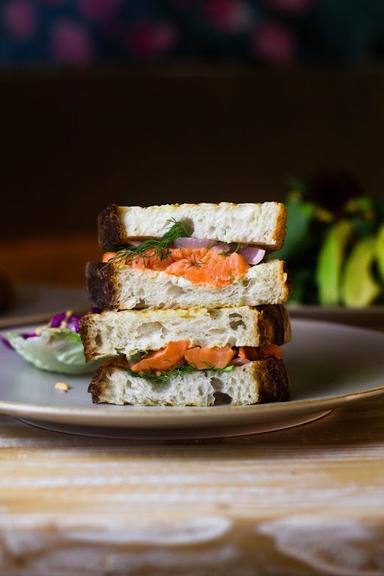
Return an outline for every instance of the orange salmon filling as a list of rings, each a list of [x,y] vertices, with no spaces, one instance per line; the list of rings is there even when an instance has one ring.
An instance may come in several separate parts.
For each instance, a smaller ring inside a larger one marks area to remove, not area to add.
[[[249,265],[241,255],[235,252],[228,255],[208,248],[170,248],[168,257],[162,258],[152,250],[149,250],[142,255],[136,257],[126,263],[136,270],[144,270],[161,271],[170,274],[183,277],[194,284],[205,284],[214,287],[220,288],[228,285],[244,276],[249,271]],[[103,262],[107,262],[117,254],[113,252],[106,252],[103,256]]]
[[[270,345],[262,347],[242,347],[238,348],[224,347],[189,347],[189,341],[175,341],[167,343],[167,346],[157,351],[150,352],[143,358],[137,362],[133,363],[126,362],[128,367],[135,372],[147,372],[152,371],[158,374],[171,370],[176,367],[186,363],[198,369],[223,369],[230,365],[234,358],[239,358],[240,360],[249,361],[259,360],[268,357],[282,358],[282,352],[281,347],[274,345]],[[120,365],[126,361],[119,358],[116,363]]]
[[[167,346],[159,351],[151,352],[141,360],[135,364],[131,365],[131,369],[136,372],[154,370],[164,371],[169,370],[180,364],[182,361],[189,345],[189,341],[179,341],[177,342],[169,342]]]

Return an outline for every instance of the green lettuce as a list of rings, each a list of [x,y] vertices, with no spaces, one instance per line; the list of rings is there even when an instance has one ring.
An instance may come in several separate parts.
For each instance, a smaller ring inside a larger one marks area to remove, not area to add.
[[[25,338],[19,334],[12,332],[5,335],[14,349],[19,354],[28,362],[40,369],[48,371],[66,374],[79,375],[91,373],[100,365],[101,360],[86,363],[80,335],[66,328],[56,328],[44,327],[39,330],[37,336]]]

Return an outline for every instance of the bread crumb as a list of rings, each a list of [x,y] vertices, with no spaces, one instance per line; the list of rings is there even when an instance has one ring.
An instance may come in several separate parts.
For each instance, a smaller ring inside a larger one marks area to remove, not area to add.
[[[67,383],[61,382],[57,382],[54,387],[55,387],[56,390],[64,392],[68,392],[71,388]]]

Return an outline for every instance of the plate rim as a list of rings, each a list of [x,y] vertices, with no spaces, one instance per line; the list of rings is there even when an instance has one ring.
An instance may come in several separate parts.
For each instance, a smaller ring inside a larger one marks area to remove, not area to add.
[[[116,426],[123,424],[134,427],[137,419],[141,417],[147,421],[143,428],[157,420],[160,414],[166,414],[169,419],[173,421],[175,427],[177,421],[182,417],[186,425],[200,416],[212,415],[212,426],[218,418],[236,419],[241,414],[249,417],[258,412],[260,416],[273,414],[277,417],[283,413],[288,415],[295,411],[312,411],[337,408],[355,402],[384,395],[384,373],[383,376],[383,385],[343,394],[330,395],[322,398],[314,399],[306,398],[294,400],[246,406],[187,407],[147,406],[119,406],[102,404],[83,407],[60,406],[49,404],[17,402],[0,400],[0,414],[19,417],[42,418],[47,422],[51,418],[84,418],[84,425],[99,419],[97,425],[113,427],[106,420],[113,418],[116,422]],[[331,329],[341,329],[361,335],[368,334],[384,341],[384,333],[371,328],[352,326],[337,322],[329,322],[324,319],[294,318],[294,322],[302,326],[327,326]],[[9,331],[9,329],[1,329],[0,334]],[[36,324],[25,325],[26,329]],[[164,426],[163,420],[159,425]]]
[[[244,406],[192,407],[136,406],[103,406],[95,411],[93,407],[85,408],[64,408],[42,405],[0,401],[0,415],[23,417],[38,418],[43,421],[50,421],[51,417],[58,418],[64,423],[63,417],[67,421],[81,417],[85,426],[92,422],[99,427],[113,427],[107,420],[112,417],[116,422],[116,427],[124,423],[129,427],[150,428],[157,421],[159,414],[172,415],[171,422],[166,423],[167,427],[182,427],[176,422],[182,418],[184,428],[198,416],[206,416],[210,414],[211,422],[204,425],[216,425],[218,419],[225,417],[228,423],[240,415],[247,417],[252,416],[256,413],[267,415],[271,412],[277,418],[290,415],[292,413],[309,413],[324,410],[336,409],[350,404],[384,395],[384,385],[369,390],[314,400],[301,400]],[[145,417],[146,423],[139,427],[137,419]],[[165,423],[161,421],[157,427],[164,427]],[[98,423],[94,422],[96,416]]]

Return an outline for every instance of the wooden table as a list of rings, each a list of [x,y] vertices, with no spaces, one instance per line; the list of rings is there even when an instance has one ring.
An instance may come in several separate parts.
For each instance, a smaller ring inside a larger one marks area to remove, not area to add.
[[[247,576],[260,575],[303,576],[318,574],[375,576],[384,574],[384,399],[376,399],[332,414],[315,423],[286,431],[248,437],[202,441],[180,441],[138,442],[70,436],[36,429],[6,417],[0,418],[0,513],[1,523],[0,574],[24,576],[148,575],[165,576],[226,575]]]

